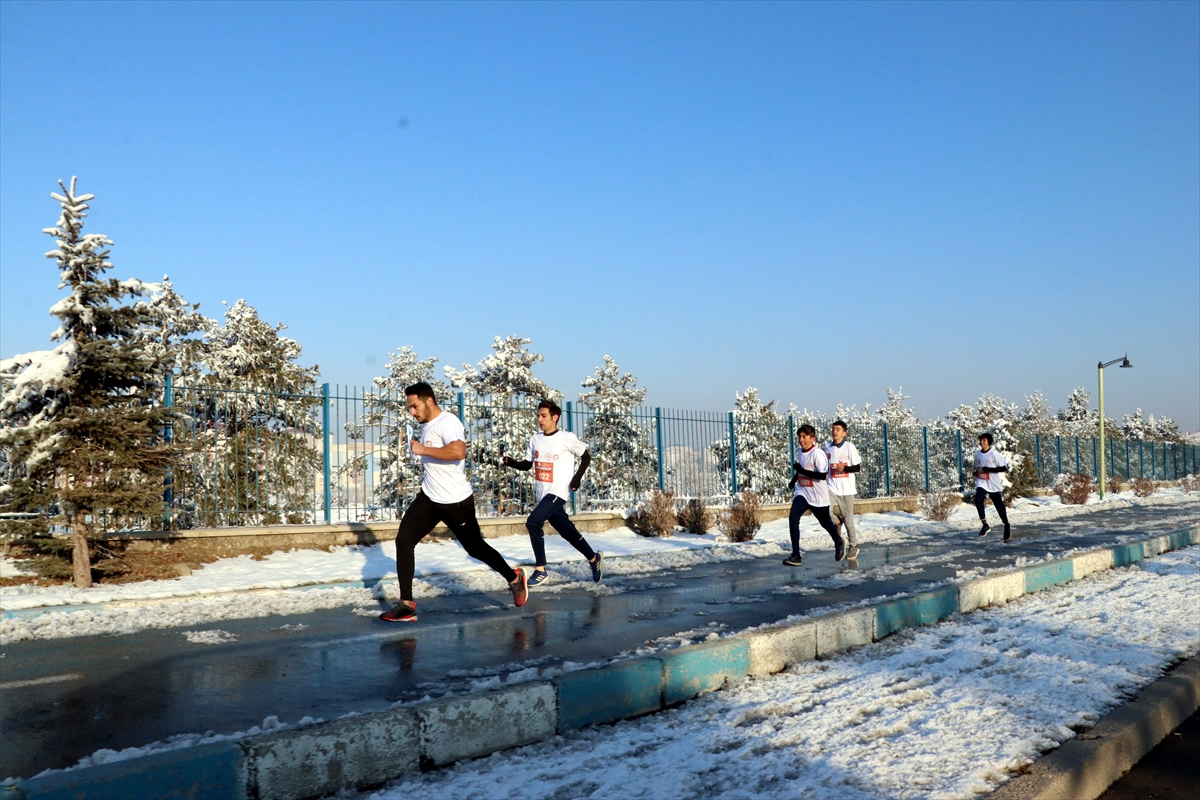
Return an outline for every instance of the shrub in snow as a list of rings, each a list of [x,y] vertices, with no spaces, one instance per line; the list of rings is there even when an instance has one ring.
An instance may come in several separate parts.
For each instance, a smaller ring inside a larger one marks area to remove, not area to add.
[[[1081,505],[1086,503],[1090,494],[1093,490],[1093,481],[1089,475],[1081,473],[1067,473],[1058,475],[1051,488],[1064,504]]]
[[[759,499],[753,491],[747,490],[736,494],[732,505],[717,514],[717,524],[719,529],[733,541],[739,542],[751,541],[761,527]]]
[[[946,489],[920,494],[918,498],[918,508],[922,516],[935,521],[947,521],[954,510],[962,505],[962,496],[955,490]]]
[[[713,516],[702,498],[693,498],[684,503],[677,515],[678,524],[686,531],[695,534],[705,534],[713,524]]]
[[[673,533],[677,520],[674,493],[668,490],[659,490],[655,489],[636,509],[628,518],[628,524],[636,532],[645,536],[669,536]]]
[[[1200,491],[1200,478],[1193,474],[1189,474],[1180,479],[1179,484],[1181,489],[1186,492],[1193,492]]]
[[[1124,479],[1118,474],[1113,474],[1107,478],[1106,483],[1108,491],[1115,493],[1120,493],[1124,487]]]
[[[652,426],[640,422],[633,413],[644,400],[647,390],[637,386],[638,379],[630,373],[621,374],[618,365],[609,355],[604,355],[604,366],[595,367],[594,374],[583,379],[581,386],[589,391],[579,394],[580,410],[584,420],[582,436],[592,453],[592,461],[580,491],[590,501],[600,505],[622,502],[642,496],[657,486],[658,459]]]
[[[136,335],[153,320],[143,304],[125,302],[161,288],[140,281],[106,278],[110,241],[104,234],[82,234],[90,194],[78,194],[74,177],[69,186],[59,183],[63,193],[51,195],[61,204],[61,215],[57,225],[44,231],[55,238],[56,248],[46,254],[59,267],[62,287],[70,293],[49,310],[61,323],[51,338],[60,343],[54,350],[20,355],[0,362],[4,390],[0,402],[0,443],[9,466],[0,494],[0,511],[37,514],[31,520],[6,522],[7,527],[45,535],[51,521],[70,528],[70,539],[41,536],[31,545],[41,553],[40,564],[69,557],[75,586],[90,587],[93,577],[89,540],[102,533],[144,524],[163,511],[162,488],[165,471],[176,459],[177,450],[161,434],[176,416],[162,405],[160,379],[163,362]]]
[[[1154,481],[1140,477],[1132,480],[1132,487],[1134,492],[1137,497],[1147,497],[1154,493],[1155,489]]]

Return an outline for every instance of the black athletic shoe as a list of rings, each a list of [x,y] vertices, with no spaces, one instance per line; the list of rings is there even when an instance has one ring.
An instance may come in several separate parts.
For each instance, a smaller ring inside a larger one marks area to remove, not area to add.
[[[413,622],[417,621],[417,617],[415,609],[415,605],[411,607],[401,601],[390,610],[379,615],[380,620],[391,622]]]
[[[1004,528],[1003,537],[1003,541],[1006,542],[1010,541],[1011,537],[1011,529],[1009,524],[1005,524]]]
[[[839,562],[845,559],[846,553],[845,541],[839,537],[835,543],[835,561]]]
[[[990,527],[986,521],[983,521],[981,529],[979,533],[979,537],[984,537],[989,533]]]
[[[797,567],[802,565],[802,554],[793,554],[784,560],[783,559],[783,564],[790,566]]]

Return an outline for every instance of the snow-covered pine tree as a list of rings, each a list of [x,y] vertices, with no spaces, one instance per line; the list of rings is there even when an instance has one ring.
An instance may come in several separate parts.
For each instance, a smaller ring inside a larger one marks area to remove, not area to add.
[[[651,441],[652,429],[638,423],[634,415],[635,409],[644,401],[647,389],[637,387],[638,379],[630,373],[621,373],[618,364],[608,355],[604,355],[604,366],[599,366],[580,383],[588,391],[579,394],[580,409],[585,419],[582,436],[592,450],[593,460],[580,491],[587,500],[598,505],[631,505],[657,487],[657,446]]]
[[[422,481],[423,467],[408,451],[407,431],[416,430],[416,423],[408,412],[404,388],[423,380],[432,386],[440,406],[447,407],[453,398],[452,388],[446,383],[434,377],[435,358],[420,360],[413,349],[407,345],[389,356],[386,375],[372,379],[373,391],[363,395],[364,414],[359,422],[346,423],[345,428],[350,440],[363,441],[373,433],[376,440],[369,450],[359,452],[342,467],[341,472],[349,476],[361,476],[372,459],[377,470],[374,499],[379,506],[399,511],[406,501],[414,496]]]
[[[1097,410],[1090,408],[1090,397],[1087,391],[1082,387],[1078,387],[1069,394],[1066,407],[1058,411],[1057,418],[1062,424],[1061,436],[1068,436],[1092,437],[1098,435],[1099,414]]]
[[[93,584],[89,537],[138,524],[163,511],[163,477],[175,454],[160,434],[175,416],[161,404],[161,365],[137,340],[137,331],[149,323],[146,309],[128,301],[158,288],[140,281],[105,278],[112,241],[103,235],[82,233],[91,194],[77,194],[75,177],[68,186],[59,181],[62,192],[50,195],[62,206],[58,225],[44,231],[56,239],[56,248],[45,255],[56,262],[67,295],[49,310],[61,322],[51,339],[61,343],[52,350],[18,356],[0,363],[6,389],[0,403],[0,446],[7,450],[12,468],[0,494],[0,509],[38,515],[24,524],[28,531],[46,533],[49,521],[64,525],[71,531],[70,544],[46,536],[34,543],[46,553],[71,553],[71,575],[77,588]]]
[[[762,404],[756,387],[748,387],[744,393],[735,393],[734,430],[736,445],[738,489],[752,489],[761,499],[785,495],[791,472],[789,462],[789,435],[786,420],[775,411],[776,400]],[[731,485],[730,451],[728,435],[710,444],[709,448],[723,482],[727,486]]]
[[[154,359],[164,365],[164,369],[173,374],[175,382],[182,386],[192,386],[199,382],[209,342],[206,339],[217,331],[217,321],[198,312],[199,303],[192,304],[176,293],[168,275],[164,277],[162,283],[152,290],[148,301],[139,301],[138,306],[147,312],[149,322],[137,331],[136,340]]]
[[[501,514],[524,514],[532,500],[530,473],[516,473],[501,466],[500,457],[506,454],[522,460],[530,438],[537,430],[535,406],[542,399],[560,400],[562,395],[531,374],[533,366],[545,358],[527,349],[532,339],[510,336],[503,339],[496,335],[492,347],[494,352],[484,358],[474,367],[464,363],[462,371],[446,366],[443,370],[453,387],[473,391],[479,404],[473,404],[466,409],[468,419],[462,420],[468,432],[468,460],[477,502]]]
[[[239,300],[225,312],[223,324],[211,335],[203,360],[205,370],[195,391],[177,391],[177,404],[193,417],[184,434],[195,438],[189,450],[191,466],[186,481],[176,481],[176,493],[187,492],[191,497],[180,501],[194,512],[194,522],[205,525],[243,525],[310,522],[316,496],[316,477],[319,473],[320,397],[315,391],[319,367],[298,364],[303,349],[298,342],[282,335],[284,324],[268,325],[245,300]]]

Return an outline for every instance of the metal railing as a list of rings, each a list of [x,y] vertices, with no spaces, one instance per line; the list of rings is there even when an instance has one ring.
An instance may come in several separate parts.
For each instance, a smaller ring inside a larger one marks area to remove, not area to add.
[[[406,446],[418,427],[404,409],[404,398],[386,397],[358,388],[324,385],[313,393],[285,395],[193,387],[168,386],[165,399],[183,419],[168,433],[185,455],[166,480],[164,524],[174,528],[357,521],[398,519],[420,487],[422,468]],[[597,410],[584,403],[566,402],[559,425],[587,443],[593,462],[579,491],[570,497],[573,512],[629,508],[657,489],[671,490],[680,499],[698,497],[720,506],[742,489],[753,489],[764,502],[784,502],[796,450],[797,418],[772,414],[745,418],[739,411],[720,413],[640,407],[614,412]],[[975,432],[961,432],[945,425],[891,424],[875,419],[849,431],[864,460],[857,487],[860,498],[905,495],[939,489],[969,489]],[[532,475],[502,467],[503,455],[524,459],[529,437],[537,431],[535,402],[457,394],[443,407],[463,419],[468,441],[468,470],[480,516],[527,514],[533,504]],[[1196,472],[1197,446],[1108,438],[1106,463],[1111,475],[1167,480]],[[1089,437],[1021,437],[1016,450],[1035,464],[1038,485],[1047,486],[1062,472],[1081,472],[1096,478],[1099,441]]]

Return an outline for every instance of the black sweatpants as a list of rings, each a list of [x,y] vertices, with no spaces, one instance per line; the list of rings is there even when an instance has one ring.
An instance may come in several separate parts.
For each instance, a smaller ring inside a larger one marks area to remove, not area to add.
[[[824,529],[829,533],[835,544],[841,541],[836,525],[832,520],[829,506],[811,506],[802,495],[796,495],[793,499],[789,515],[789,528],[793,554],[799,554],[799,522],[805,512],[810,511]]]
[[[974,504],[977,509],[981,521],[985,521],[985,507],[986,499],[990,497],[1003,524],[1007,526],[1009,523],[1007,517],[1006,510],[1001,492],[989,492],[981,487],[976,487]]]
[[[526,527],[529,532],[537,566],[545,567],[547,563],[544,540],[544,524],[548,521],[562,537],[580,552],[589,562],[595,558],[595,553],[570,519],[565,510],[565,500],[555,495],[549,494],[544,496],[527,520]]]
[[[469,556],[484,563],[511,583],[516,577],[516,573],[496,550],[484,541],[476,516],[473,495],[458,503],[448,504],[433,503],[421,490],[402,516],[396,540],[397,575],[402,599],[412,601],[412,584],[415,566],[414,559],[415,546],[440,522],[444,522]]]

